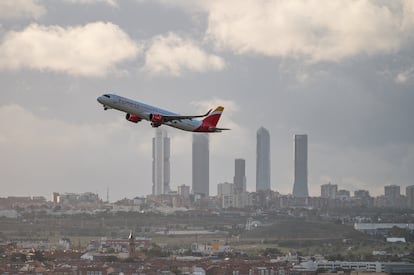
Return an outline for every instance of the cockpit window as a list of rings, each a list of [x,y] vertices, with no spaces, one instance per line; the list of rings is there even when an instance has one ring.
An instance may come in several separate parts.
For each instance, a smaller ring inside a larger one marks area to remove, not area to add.
[[[106,94],[102,95],[108,98],[110,98],[110,96]]]

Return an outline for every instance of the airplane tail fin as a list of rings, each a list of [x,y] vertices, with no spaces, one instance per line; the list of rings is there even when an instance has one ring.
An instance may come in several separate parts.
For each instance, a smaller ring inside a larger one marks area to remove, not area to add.
[[[219,120],[224,109],[224,107],[220,106],[213,111],[209,113],[207,117],[205,117],[202,121],[202,125],[200,129],[201,130],[204,132],[220,132],[224,130],[231,130],[227,128],[217,128],[216,126]]]
[[[210,113],[207,117],[203,119],[203,125],[214,128],[217,124],[219,120],[224,109],[224,107],[220,106],[213,111],[211,112]]]
[[[216,132],[220,132],[224,130],[229,130],[231,129],[223,128],[217,128],[216,126],[221,116],[221,113],[223,113],[224,107],[220,106],[218,106],[215,110],[211,112],[211,111],[208,112],[206,117],[201,121],[201,126],[194,130],[194,132],[211,132],[209,133]]]

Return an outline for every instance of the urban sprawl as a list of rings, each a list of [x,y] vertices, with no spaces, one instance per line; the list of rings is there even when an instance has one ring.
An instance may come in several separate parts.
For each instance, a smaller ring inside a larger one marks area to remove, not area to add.
[[[133,197],[111,202],[93,193],[52,193],[50,200],[40,196],[26,197],[0,197],[0,274],[72,274],[76,275],[139,274],[276,274],[281,275],[302,274],[414,274],[414,186],[406,186],[404,196],[399,185],[384,186],[383,196],[371,197],[369,190],[357,190],[352,193],[331,183],[321,184],[319,197],[309,197],[307,182],[307,135],[294,135],[294,181],[292,194],[286,195],[270,190],[270,171],[269,134],[264,127],[257,131],[256,192],[246,192],[245,159],[235,159],[235,172],[233,182],[218,183],[216,196],[210,196],[208,172],[208,135],[194,135],[193,142],[192,186],[180,185],[177,190],[171,190],[169,183],[169,139],[164,131],[158,130],[153,140],[153,193],[145,197]]]

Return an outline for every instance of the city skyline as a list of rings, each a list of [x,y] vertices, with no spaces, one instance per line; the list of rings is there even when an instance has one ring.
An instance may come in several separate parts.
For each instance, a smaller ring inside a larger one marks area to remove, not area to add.
[[[153,162],[153,176],[152,189],[154,190],[155,186],[158,186],[158,191],[163,193],[156,194],[152,190],[152,195],[168,194],[171,190],[172,192],[179,191],[180,187],[192,186],[190,194],[194,194],[194,180],[191,184],[187,183],[171,187],[170,184],[171,180],[170,163],[171,140],[168,136],[168,131],[164,128],[155,128],[155,137],[152,138]],[[208,170],[202,169],[195,174],[204,175],[209,174],[209,166],[204,164],[209,163],[208,159],[209,153],[199,155],[206,150],[209,152],[209,134],[202,133],[200,134],[193,134],[192,153],[192,163],[194,164],[194,156],[198,157],[203,156],[203,158],[199,158],[196,166],[201,165]],[[313,186],[315,190],[311,195],[303,196],[301,195],[296,197],[324,197],[322,193],[332,189],[331,187],[335,187],[335,191],[347,191],[353,192],[357,191],[371,191],[359,188],[348,190],[343,188],[339,190],[337,184],[333,184],[330,182],[324,183],[322,182],[317,185]],[[302,151],[299,155],[304,151],[307,152],[307,135],[301,134],[294,134],[294,140],[293,152],[294,158],[294,170],[295,172],[296,159],[298,158],[296,150]],[[400,186],[393,184],[391,185],[385,185],[380,188],[385,188],[384,193],[376,195],[392,196],[392,200],[395,200],[395,194],[400,192]],[[234,161],[234,175],[239,174],[246,170],[245,161],[244,159],[236,158]],[[307,172],[307,153],[303,157],[297,165],[302,166],[301,170],[298,174],[302,181]],[[265,136],[265,141],[269,138],[270,140],[270,135],[265,127],[260,127],[256,133],[257,136],[264,133],[267,138]],[[160,173],[157,173],[155,157],[157,155],[157,159],[161,157],[163,165],[157,165],[164,172]],[[157,174],[161,177],[158,178],[163,180],[162,189],[160,189],[159,184],[153,184]],[[224,184],[234,184],[234,188],[236,191],[236,176],[233,176],[233,181],[229,182],[224,182]],[[218,182],[216,183],[210,183],[208,190],[210,189],[210,184],[213,184],[213,191],[223,182]],[[105,194],[100,194],[101,197],[108,196],[109,189],[107,189]],[[296,196],[291,192],[280,193],[283,195],[291,195]],[[268,190],[279,192],[281,191],[272,187]],[[300,140],[298,147],[296,144],[296,139],[298,136]],[[247,188],[243,191],[252,192],[257,192],[257,190],[248,190]],[[292,190],[295,190],[295,181],[293,181]],[[88,190],[81,190],[81,192],[90,193]],[[47,195],[41,194],[37,194],[37,195],[47,197]],[[412,188],[412,185],[407,185],[406,188]],[[244,183],[246,184],[247,181],[244,175]],[[215,196],[218,194],[208,194],[211,196]],[[321,188],[327,188],[323,192]],[[149,194],[139,194],[145,196]],[[319,196],[318,194],[317,189],[319,190]],[[194,165],[192,171],[194,172]],[[71,192],[64,192],[70,194]],[[35,197],[36,195],[29,195]]]
[[[399,202],[402,196],[406,197],[407,201],[407,206],[414,209],[414,185],[406,186],[404,194],[401,191],[401,186],[395,185],[387,185],[382,187],[383,191],[381,194],[375,195],[371,195],[369,190],[362,189],[354,190],[347,190],[342,188],[336,184],[328,183],[319,186],[320,193],[314,196],[310,196],[307,198],[321,198],[335,200],[344,200],[343,194],[347,193],[348,199],[353,198],[379,198],[389,202]],[[50,200],[47,199],[47,196],[37,196],[33,195],[25,196],[18,196],[0,197],[3,199],[24,199],[36,201],[38,202],[49,201],[57,204],[62,203],[66,200],[82,201],[93,200],[99,200],[104,201],[102,197],[99,194],[88,191],[78,193],[66,192],[67,191],[57,192],[55,191],[50,194]],[[221,182],[216,185],[217,193],[209,196],[210,198],[219,197],[224,193],[228,195],[236,195],[241,193],[236,191],[236,185],[232,182]],[[178,195],[187,198],[191,195],[197,195],[190,192],[190,186],[184,184],[179,186],[175,189],[171,189],[169,193],[159,195],[162,196],[168,195],[172,196],[176,196]],[[127,199],[142,199],[146,196],[155,196],[152,194],[147,194],[144,196],[136,196],[132,194],[132,197],[125,197],[121,199],[121,201]],[[275,192],[279,195],[289,197],[294,199],[294,196],[290,193],[279,193],[278,190],[266,190],[269,192]],[[398,207],[398,205],[388,204],[389,207]],[[258,192],[246,190],[247,193],[256,193]],[[117,201],[108,201],[112,203]],[[194,200],[197,201],[198,197]]]
[[[357,1],[324,0],[324,5],[316,1],[260,0],[240,3],[235,1],[125,0],[52,1],[38,0],[16,1],[0,0],[0,78],[2,85],[0,97],[0,163],[3,184],[0,196],[34,194],[48,196],[50,190],[78,192],[87,188],[102,195],[109,189],[111,200],[134,194],[141,195],[152,193],[152,171],[151,154],[154,129],[146,122],[131,123],[119,112],[103,111],[96,98],[105,93],[114,93],[182,114],[202,114],[218,105],[225,108],[219,124],[232,130],[209,136],[210,178],[210,193],[216,193],[216,183],[233,181],[235,157],[245,159],[247,190],[256,190],[256,130],[263,125],[270,133],[271,177],[270,188],[285,194],[292,192],[294,169],[292,158],[292,135],[299,133],[309,134],[308,185],[310,195],[320,194],[320,184],[331,182],[348,190],[368,189],[372,195],[381,194],[384,186],[395,184],[404,188],[413,183],[414,168],[414,92],[414,3],[405,0]],[[171,189],[183,184],[191,185],[191,134],[172,129],[167,133],[171,139]]]
[[[190,194],[203,194],[199,192],[194,193],[194,181],[190,184],[186,183],[171,187],[170,184],[170,162],[171,140],[168,136],[168,131],[164,128],[155,128],[155,137],[152,138],[153,162],[153,177],[152,190],[158,185],[157,192],[152,191],[152,195],[160,195],[172,192],[180,191],[180,187],[187,187],[192,186]],[[208,162],[209,150],[209,134],[202,133],[200,134],[193,134],[192,153],[193,173],[195,168],[194,164],[198,163],[196,166],[202,165],[204,169],[200,169],[196,174],[203,175],[209,174],[209,165],[204,165]],[[294,141],[293,151],[294,159],[294,169],[297,163],[303,171],[298,173],[302,181],[307,172],[307,135],[301,134],[300,135],[294,134]],[[326,192],[332,192],[332,186],[337,191],[349,191],[353,192],[364,191],[371,191],[359,188],[351,190],[338,189],[338,185],[330,182],[326,183],[321,183],[315,187],[315,191],[318,187],[321,193],[313,192],[313,195],[302,196],[302,195],[295,197],[326,197],[322,195]],[[213,190],[222,184],[226,185],[230,184],[234,184],[234,190],[238,190],[236,184],[236,174],[239,175],[246,170],[245,159],[236,158],[234,161],[234,172],[233,181],[221,183],[209,183],[214,185]],[[383,185],[384,193],[378,195],[387,197],[391,197],[394,201],[396,198],[396,193],[400,194],[400,186],[392,184],[393,185]],[[260,127],[256,133],[257,137],[263,138],[262,134],[266,135],[264,140],[270,139],[270,135],[265,127]],[[304,159],[302,156],[298,164],[296,160],[298,158],[296,150],[299,150],[299,156],[305,149]],[[154,180],[157,178],[157,174],[160,176],[157,182],[161,179],[163,183],[161,190],[159,184],[155,184]],[[158,158],[162,159],[162,165],[156,165]],[[257,190],[248,190],[245,187],[244,192],[257,192]],[[291,192],[283,193],[282,191],[281,195],[295,195]],[[108,196],[109,189],[107,189],[105,194],[100,195],[101,197]],[[266,190],[280,192],[275,187]],[[296,143],[297,137],[300,139],[298,147]],[[292,189],[295,190],[295,182],[293,180]],[[243,182],[246,184],[246,177],[244,174]],[[414,186],[407,185],[408,190]],[[83,190],[84,193],[91,193],[87,190]],[[194,157],[198,158],[198,161],[194,162]],[[157,170],[162,171],[162,173],[157,173]],[[207,150],[207,154],[201,154]],[[216,196],[217,194],[209,195],[210,196]],[[35,198],[36,195],[29,195]],[[66,192],[65,193],[70,194],[73,192]],[[150,194],[140,194],[145,196]],[[332,196],[327,196],[327,198],[332,198]]]

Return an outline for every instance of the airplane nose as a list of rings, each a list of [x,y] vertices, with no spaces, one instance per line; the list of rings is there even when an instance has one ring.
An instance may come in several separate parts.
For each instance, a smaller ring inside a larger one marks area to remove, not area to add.
[[[103,104],[102,97],[103,96],[99,96],[97,99],[98,102],[102,104]]]

